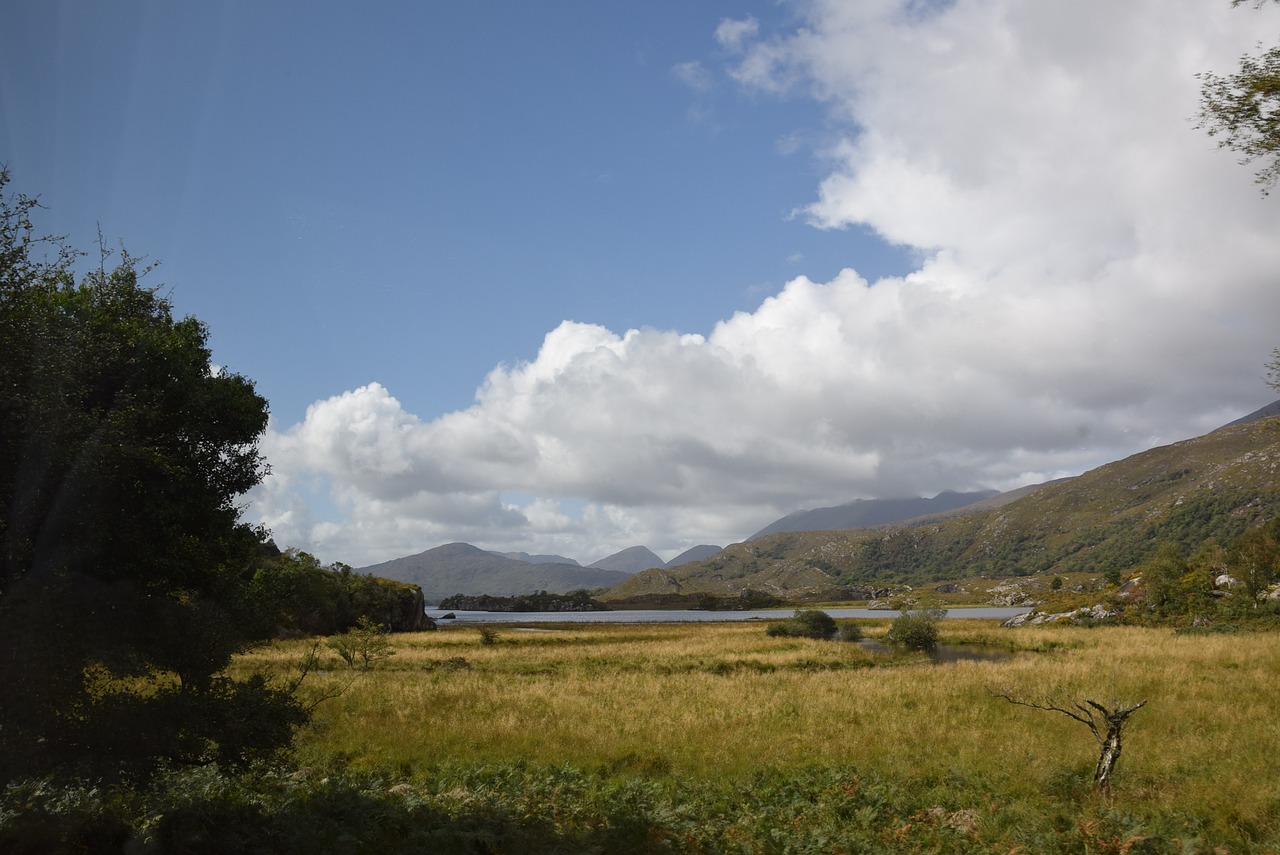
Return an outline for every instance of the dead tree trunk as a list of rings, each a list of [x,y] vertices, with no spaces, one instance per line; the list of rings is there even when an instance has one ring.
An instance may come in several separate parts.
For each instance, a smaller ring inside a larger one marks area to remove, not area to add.
[[[1103,794],[1108,793],[1112,774],[1122,751],[1122,738],[1124,726],[1131,715],[1146,704],[1146,700],[1126,705],[1117,701],[1109,708],[1091,699],[1077,700],[1065,699],[1056,702],[1049,700],[1028,700],[1005,692],[992,692],[998,697],[1012,704],[1061,713],[1089,728],[1100,748],[1100,753],[1093,778],[1096,789]]]

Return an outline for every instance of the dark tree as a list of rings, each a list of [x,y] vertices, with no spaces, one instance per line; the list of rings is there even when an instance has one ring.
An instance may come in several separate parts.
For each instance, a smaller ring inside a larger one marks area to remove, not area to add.
[[[287,745],[305,715],[289,693],[260,678],[233,680],[224,673],[233,656],[250,642],[245,593],[262,536],[240,521],[236,499],[259,481],[264,471],[256,443],[267,422],[267,404],[245,377],[211,369],[206,327],[195,318],[174,318],[167,298],[141,285],[139,263],[126,252],[111,270],[103,249],[99,266],[77,281],[72,267],[77,255],[60,240],[35,238],[32,224],[33,198],[4,194],[9,174],[0,170],[0,687],[0,781],[24,774],[66,771],[106,774],[145,770],[161,760],[179,763],[246,763]]]

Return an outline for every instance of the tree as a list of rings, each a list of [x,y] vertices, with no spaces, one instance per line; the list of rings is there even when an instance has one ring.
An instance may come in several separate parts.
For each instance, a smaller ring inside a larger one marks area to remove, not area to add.
[[[1266,593],[1271,584],[1280,579],[1280,539],[1276,538],[1280,531],[1280,521],[1274,520],[1267,525],[1251,529],[1232,541],[1227,551],[1228,573],[1241,582],[1250,607],[1256,609],[1258,602]]]
[[[370,670],[376,662],[389,658],[394,652],[386,635],[388,628],[362,616],[355,627],[341,634],[333,636],[327,641],[327,645],[338,654],[349,667],[365,671]]]
[[[1264,196],[1280,178],[1280,44],[1255,56],[1243,55],[1238,73],[1222,76],[1209,72],[1198,75],[1202,85],[1197,127],[1205,129],[1211,137],[1219,137],[1219,147],[1231,149],[1240,155],[1242,164],[1263,161],[1256,173],[1256,182],[1261,185]],[[1256,9],[1266,5],[1266,0],[1253,0]],[[1233,0],[1232,7],[1240,5],[1245,0]]]
[[[1143,582],[1144,596],[1143,603],[1148,613],[1158,617],[1166,617],[1184,610],[1184,604],[1181,594],[1181,581],[1190,570],[1177,544],[1166,542],[1160,544],[1155,555],[1140,566],[1139,571]]]
[[[1085,725],[1090,731],[1099,745],[1100,752],[1093,778],[1096,789],[1104,794],[1109,792],[1111,778],[1123,748],[1123,730],[1130,716],[1146,704],[1146,700],[1135,703],[1124,703],[1114,700],[1110,707],[1091,699],[1072,699],[1061,693],[1055,698],[1027,699],[1008,692],[994,691],[995,696],[1013,704],[1062,714]]]
[[[147,270],[127,252],[108,270],[109,252],[100,246],[99,264],[76,282],[76,253],[59,238],[36,238],[31,220],[35,199],[4,194],[9,172],[0,169],[0,686],[0,783],[19,775],[75,770],[99,774],[144,772],[159,762],[247,764],[285,746],[306,715],[289,693],[260,677],[233,679],[224,672],[234,654],[251,642],[245,588],[264,535],[241,522],[236,500],[263,477],[256,443],[266,424],[268,406],[246,377],[212,369],[205,325],[193,318],[174,318],[168,298],[139,282]]]

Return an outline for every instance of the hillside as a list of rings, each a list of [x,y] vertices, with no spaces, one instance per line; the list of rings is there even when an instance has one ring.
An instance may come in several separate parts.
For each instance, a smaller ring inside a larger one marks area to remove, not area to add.
[[[679,554],[666,564],[667,567],[676,567],[689,562],[702,560],[710,557],[721,551],[722,547],[715,545],[704,544],[692,547]]]
[[[786,532],[838,530],[876,526],[900,522],[919,517],[956,510],[1000,495],[996,490],[965,493],[946,491],[932,498],[916,498],[881,500],[858,499],[842,505],[798,511],[774,521],[747,539],[754,540],[767,535]]]
[[[534,563],[506,558],[464,543],[452,543],[417,554],[362,568],[359,572],[418,585],[422,590],[427,603],[437,603],[443,598],[457,594],[486,594],[498,596],[510,596],[543,590],[553,593],[565,593],[573,590],[605,588],[622,582],[629,574],[620,571],[563,564]]]
[[[778,533],[730,546],[714,557],[669,570],[646,570],[603,595],[605,600],[706,593],[729,595],[750,588],[789,598],[838,595],[851,586],[897,582],[916,583],[979,576],[1001,577],[1041,573],[1096,572],[1133,567],[1167,539],[1192,549],[1210,537],[1226,542],[1257,522],[1274,517],[1280,509],[1280,418],[1272,417],[1227,426],[1205,436],[1146,451],[1068,480],[1039,487],[1006,505],[976,504],[973,510],[892,526],[850,531]]]

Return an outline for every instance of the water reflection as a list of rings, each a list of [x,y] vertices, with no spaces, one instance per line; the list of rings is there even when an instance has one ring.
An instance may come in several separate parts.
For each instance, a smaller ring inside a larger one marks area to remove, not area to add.
[[[1002,649],[979,645],[937,644],[932,650],[926,651],[934,664],[946,664],[964,661],[1004,661],[1010,659],[1013,654]],[[858,643],[865,651],[878,654],[890,654],[900,649],[876,640],[865,640]]]

